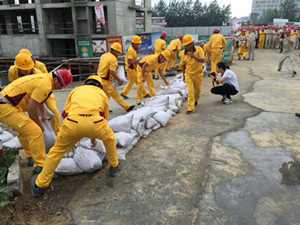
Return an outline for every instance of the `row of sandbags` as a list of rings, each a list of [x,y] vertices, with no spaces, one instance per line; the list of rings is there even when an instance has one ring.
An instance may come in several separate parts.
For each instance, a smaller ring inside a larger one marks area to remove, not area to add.
[[[161,86],[159,92],[153,97],[144,102],[141,107],[124,115],[113,118],[108,123],[111,128],[114,132],[116,141],[118,158],[121,160],[125,160],[126,155],[138,142],[141,138],[145,138],[153,131],[167,125],[168,121],[180,110],[182,103],[187,97],[187,89],[186,85],[183,81],[182,74],[171,81],[169,86]],[[93,147],[90,139],[84,138],[76,144],[76,146],[66,153],[56,169],[56,172],[63,175],[71,175],[85,172],[89,173],[102,168],[102,162],[106,157],[105,148],[102,141],[97,140],[97,145]]]

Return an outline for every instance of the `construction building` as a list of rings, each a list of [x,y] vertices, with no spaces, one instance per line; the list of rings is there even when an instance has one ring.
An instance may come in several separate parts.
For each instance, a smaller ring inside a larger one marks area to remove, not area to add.
[[[101,38],[111,36],[115,36],[132,35],[138,33],[151,32],[151,0],[108,0],[104,1],[94,0],[1,0],[0,4],[0,56],[3,58],[11,58],[15,56],[21,48],[28,48],[35,56],[44,57],[65,57],[70,58],[78,56],[77,47],[76,43],[78,39],[84,39]],[[101,25],[96,16],[94,7],[103,4],[105,19],[105,26]],[[139,20],[138,26],[136,22],[136,17],[144,17],[143,21]]]
[[[257,18],[263,16],[263,13],[270,9],[271,10],[278,9],[279,11],[280,5],[281,3],[285,1],[283,0],[252,0],[252,6],[251,15],[256,14]],[[298,4],[298,8],[300,8],[300,0],[299,0],[294,1]]]

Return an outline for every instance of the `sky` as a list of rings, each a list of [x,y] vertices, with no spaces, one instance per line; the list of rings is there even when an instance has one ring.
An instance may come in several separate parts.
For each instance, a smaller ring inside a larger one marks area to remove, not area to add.
[[[234,17],[241,18],[239,17],[249,16],[251,12],[252,2],[252,0],[218,0],[219,5],[221,6],[231,4],[231,8],[232,14],[231,13],[232,18]],[[160,1],[158,0],[151,0],[152,6]],[[203,3],[208,3],[212,1],[213,0],[199,0]],[[166,0],[166,2],[169,2],[169,0]]]

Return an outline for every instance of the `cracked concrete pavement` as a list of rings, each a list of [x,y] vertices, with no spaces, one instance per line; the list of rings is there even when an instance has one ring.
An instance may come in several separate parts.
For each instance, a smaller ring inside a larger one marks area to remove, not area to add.
[[[300,204],[298,185],[290,186],[283,184],[282,174],[286,174],[282,163],[299,160],[299,131],[300,119],[293,115],[300,109],[300,86],[299,77],[292,78],[288,69],[290,63],[286,61],[281,72],[276,71],[280,55],[276,50],[257,50],[255,61],[235,61],[230,68],[237,74],[241,92],[233,98],[234,102],[230,105],[222,105],[220,96],[215,96],[210,93],[211,79],[207,77],[203,79],[201,98],[193,114],[186,115],[186,102],[184,103],[180,113],[171,119],[167,127],[159,129],[140,141],[128,154],[121,172],[114,178],[109,178],[107,165],[77,191],[68,206],[71,216],[70,224],[299,224],[300,219],[297,210]],[[54,92],[61,111],[69,90]],[[112,117],[124,114],[124,110],[111,100]],[[130,93],[128,103],[134,104],[135,88]],[[160,80],[156,85],[162,84]]]

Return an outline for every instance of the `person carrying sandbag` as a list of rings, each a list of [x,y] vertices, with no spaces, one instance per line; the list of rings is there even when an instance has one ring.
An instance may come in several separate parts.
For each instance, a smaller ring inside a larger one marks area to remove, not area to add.
[[[188,109],[186,113],[189,114],[193,113],[194,108],[198,103],[198,99],[200,98],[201,86],[202,81],[203,77],[203,64],[205,61],[204,56],[204,52],[201,47],[195,46],[194,44],[194,40],[190,34],[188,34],[183,37],[183,44],[185,48],[185,51],[183,56],[181,60],[181,62],[183,70],[183,74],[184,80],[187,86],[188,92]]]
[[[28,49],[21,49],[19,53],[15,58],[15,64],[9,68],[8,76],[10,83],[17,79],[24,76],[36,74],[48,74],[45,64],[41,62],[32,59],[32,55]],[[51,117],[50,116],[51,126],[56,136],[61,126],[61,116],[56,104],[55,98],[53,92],[49,97],[45,102],[45,103],[49,109],[55,116]],[[26,151],[26,156],[28,160],[28,166],[33,166],[34,162],[29,149],[23,146],[25,153]],[[47,118],[45,111],[44,105],[40,103],[39,107],[41,114],[42,120],[46,120]],[[29,62],[25,67],[23,66],[25,62]]]
[[[44,127],[38,116],[38,107],[46,101],[52,93],[52,90],[62,89],[72,82],[72,74],[67,69],[56,69],[53,73],[43,74],[39,74],[22,77],[11,83],[2,90],[0,94],[0,122],[1,122],[9,126],[19,133],[19,140],[27,155],[32,156],[34,162],[33,166],[34,168],[33,173],[40,173],[43,167],[46,157],[46,153],[43,135]],[[33,66],[32,60],[24,61],[25,63],[19,66],[25,70]],[[28,110],[29,117],[24,113]]]
[[[163,80],[165,84],[165,85],[169,85],[168,81],[167,81],[162,72],[163,68],[162,68],[167,60],[169,60],[171,54],[169,50],[165,50],[160,54],[158,55],[152,54],[145,57],[140,61],[137,67],[137,83],[138,81],[137,90],[137,104],[140,105],[142,100],[143,92],[144,88],[144,83],[146,80],[149,90],[150,95],[152,98],[155,94],[155,88],[153,79],[151,74],[151,70],[158,69],[159,74]]]
[[[78,141],[84,137],[92,138],[92,143],[95,143],[95,139],[102,140],[105,147],[108,160],[110,167],[110,176],[115,177],[121,168],[118,160],[116,148],[116,143],[114,134],[112,130],[105,119],[109,117],[109,100],[102,88],[101,81],[97,75],[90,75],[85,81],[83,86],[77,87],[70,93],[66,102],[63,113],[64,119],[55,144],[50,150],[45,162],[43,170],[39,175],[34,175],[30,182],[32,197],[40,197],[44,188],[48,187],[55,170],[65,153],[75,145]]]
[[[122,47],[119,43],[115,42],[111,45],[111,51],[104,54],[100,57],[100,59],[98,69],[98,75],[101,79],[101,83],[102,87],[108,98],[112,97],[121,107],[128,112],[132,110],[135,106],[136,105],[131,105],[131,106],[123,101],[118,92],[115,88],[112,83],[113,79],[116,79],[120,86],[123,82],[117,75],[115,71],[117,70],[118,64],[117,58],[121,55],[122,51]]]
[[[140,45],[142,42],[140,37],[136,35],[134,35],[131,41],[132,44],[129,47],[126,54],[125,61],[125,68],[129,81],[124,88],[120,95],[124,98],[122,99],[128,99],[128,94],[134,83],[135,84],[137,85],[137,78],[136,67],[140,60],[138,58],[138,49]],[[144,98],[149,98],[150,96],[147,92],[145,88],[143,91],[143,94]]]

